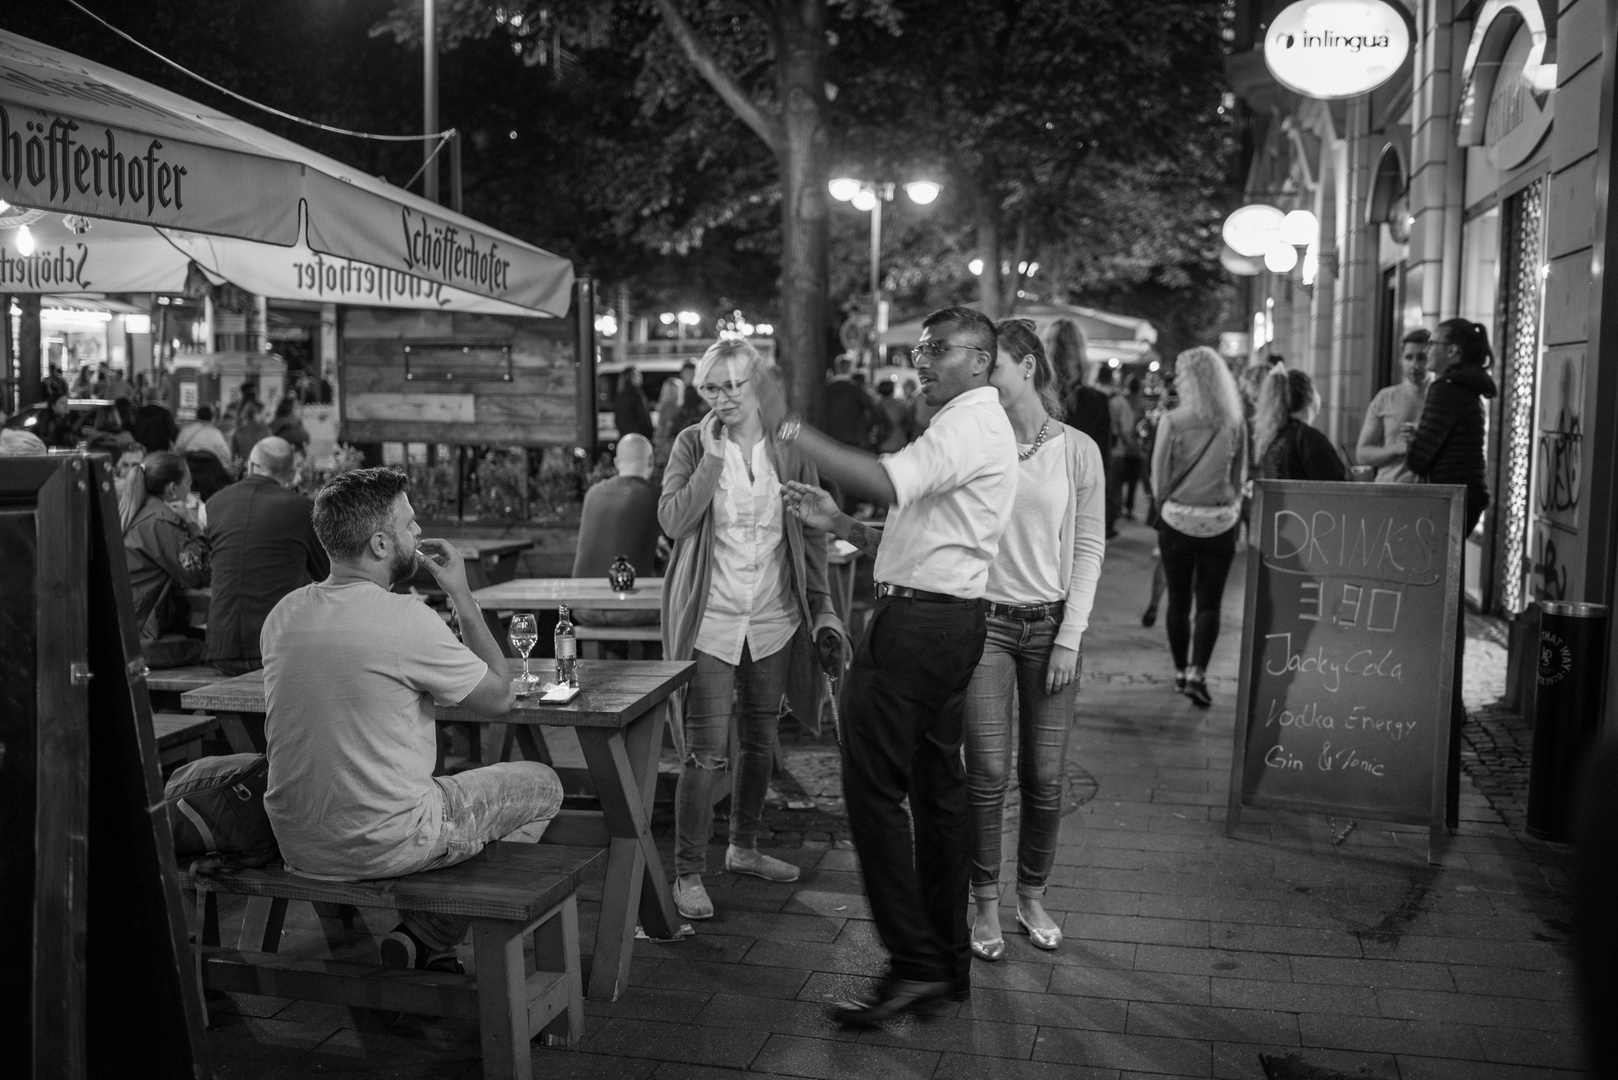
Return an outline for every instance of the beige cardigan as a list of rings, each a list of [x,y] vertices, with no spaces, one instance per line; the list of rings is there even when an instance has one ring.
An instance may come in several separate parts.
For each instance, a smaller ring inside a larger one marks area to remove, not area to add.
[[[659,525],[676,543],[665,575],[662,606],[662,640],[665,659],[690,660],[710,592],[713,543],[713,504],[723,467],[722,459],[704,454],[699,424],[687,427],[676,437],[665,472],[659,506]],[[803,524],[794,529],[788,520],[784,533],[791,555],[784,563],[788,591],[796,600],[800,625],[789,648],[794,650],[786,697],[793,712],[803,721],[815,723],[824,689],[814,648],[814,637],[823,627],[832,627],[846,639],[846,632],[835,613],[828,587],[825,533]],[[779,478],[819,486],[818,470],[792,446],[765,436],[767,452]]]
[[[1060,531],[1060,573],[1068,583],[1063,621],[1053,643],[1079,652],[1088,624],[1105,551],[1105,474],[1098,447],[1091,437],[1070,426],[1063,424],[1069,483],[1069,506]]]

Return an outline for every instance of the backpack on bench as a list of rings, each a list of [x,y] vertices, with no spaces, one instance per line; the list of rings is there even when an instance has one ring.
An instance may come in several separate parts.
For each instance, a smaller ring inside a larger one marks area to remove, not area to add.
[[[279,848],[263,804],[268,778],[268,762],[264,754],[239,754],[203,758],[176,769],[165,786],[165,801],[178,859],[209,857],[228,867],[259,868],[279,859]]]

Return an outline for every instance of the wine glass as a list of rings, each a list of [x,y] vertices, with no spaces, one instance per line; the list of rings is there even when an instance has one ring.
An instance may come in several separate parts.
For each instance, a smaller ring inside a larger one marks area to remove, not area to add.
[[[530,673],[528,664],[530,652],[537,642],[537,628],[534,614],[519,613],[512,616],[509,631],[509,642],[522,655],[523,665],[521,677],[525,686],[531,686],[538,679]]]

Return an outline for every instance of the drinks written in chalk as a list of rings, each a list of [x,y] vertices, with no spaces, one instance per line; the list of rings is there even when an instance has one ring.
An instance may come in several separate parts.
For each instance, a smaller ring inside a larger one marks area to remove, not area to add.
[[[1234,821],[1243,806],[1269,806],[1432,825],[1434,798],[1440,797],[1455,613],[1459,588],[1461,492],[1433,486],[1385,486],[1259,481],[1254,504],[1255,546],[1249,565],[1247,618],[1243,628],[1242,687],[1231,795]]]

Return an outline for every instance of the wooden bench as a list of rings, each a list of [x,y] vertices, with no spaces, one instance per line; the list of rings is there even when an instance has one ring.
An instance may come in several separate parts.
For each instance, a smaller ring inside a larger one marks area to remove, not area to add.
[[[200,924],[195,962],[203,988],[479,1021],[485,1079],[532,1080],[531,1038],[542,1034],[547,1045],[572,1045],[582,1036],[584,1019],[576,891],[581,882],[606,867],[605,849],[495,841],[474,858],[455,866],[395,878],[361,882],[326,882],[271,868],[252,870],[216,869],[181,873],[181,889],[195,890]],[[339,905],[437,913],[471,918],[475,976],[389,968],[376,964],[279,956],[278,948],[288,900],[312,901],[330,932]],[[250,897],[238,950],[220,947],[217,893]],[[525,972],[524,939],[533,933],[536,971]]]
[[[212,715],[158,712],[153,714],[153,729],[161,767],[165,767],[192,760],[200,756],[202,739],[217,729],[217,718]]]
[[[575,625],[576,639],[581,643],[580,656],[584,658],[600,658],[600,641],[620,641],[629,642],[627,659],[645,659],[645,642],[658,643],[659,653],[661,649],[662,632],[659,624],[629,626],[603,626]]]

